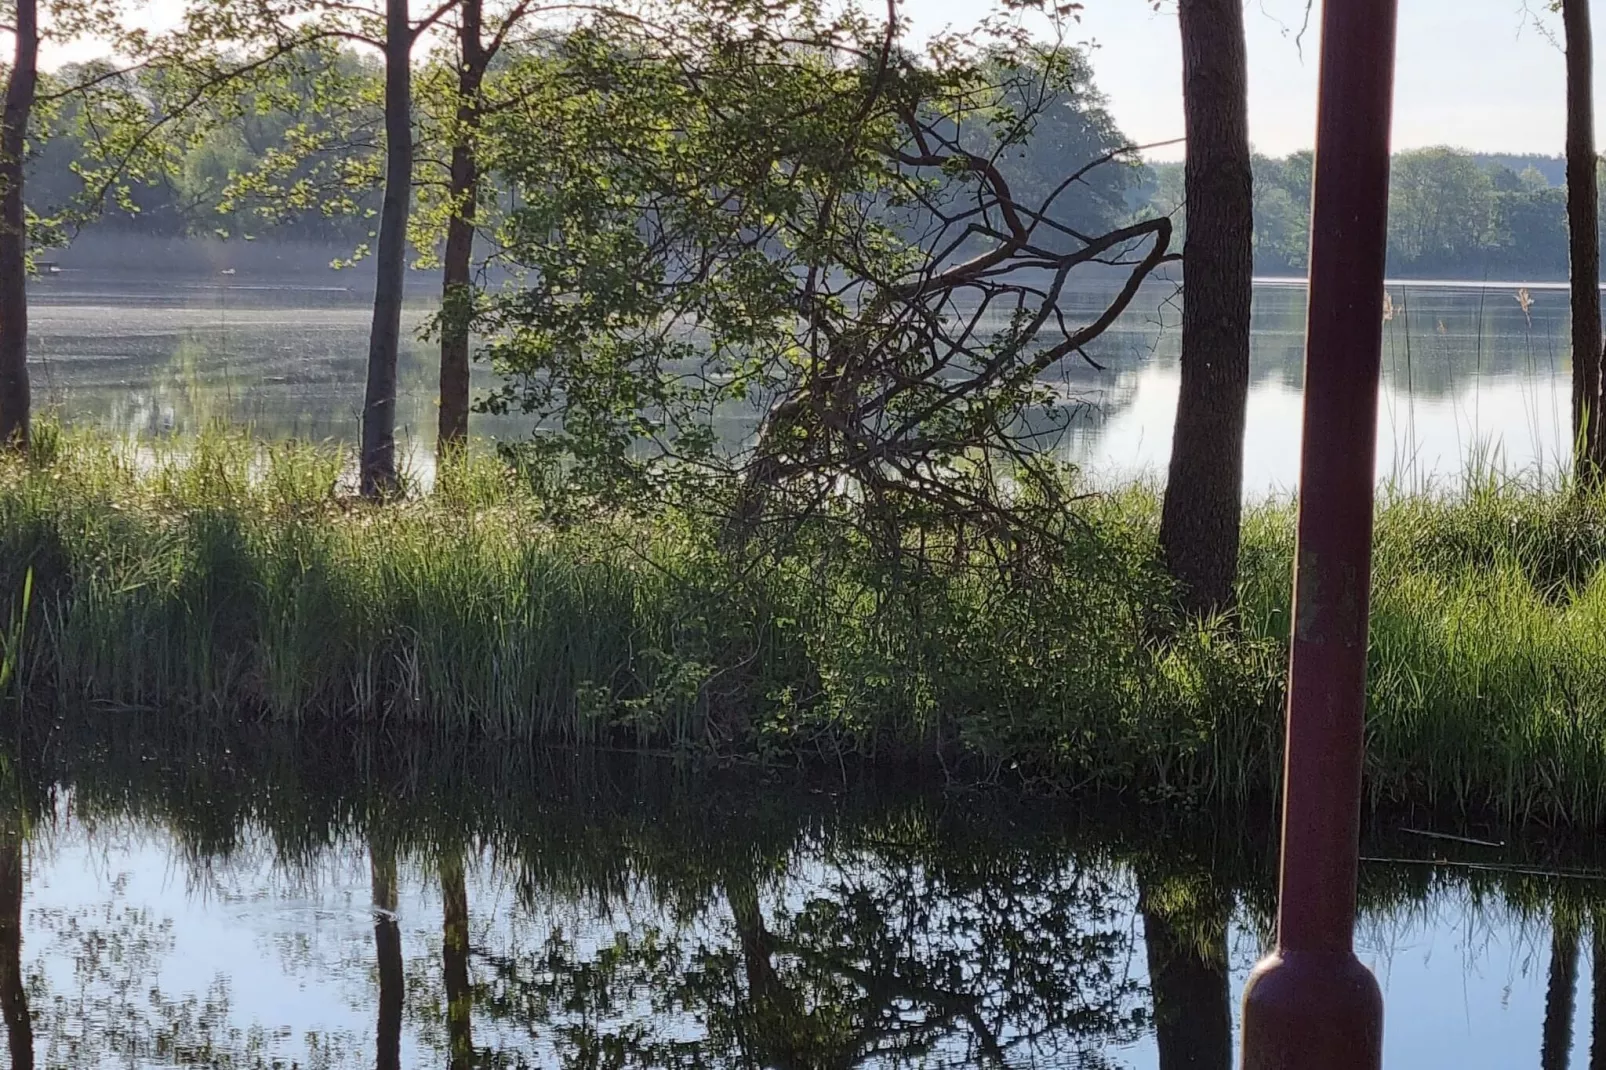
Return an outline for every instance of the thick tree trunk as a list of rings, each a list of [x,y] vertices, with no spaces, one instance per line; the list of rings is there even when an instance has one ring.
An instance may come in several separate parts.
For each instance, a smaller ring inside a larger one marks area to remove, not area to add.
[[[16,0],[15,55],[7,87],[0,129],[0,447],[28,448],[32,397],[27,364],[28,334],[28,304],[26,286],[27,227],[24,203],[24,162],[27,130],[36,98],[38,47],[37,0]]]
[[[1572,332],[1573,428],[1576,478],[1582,487],[1598,486],[1606,453],[1601,424],[1602,350],[1598,185],[1593,108],[1592,35],[1588,0],[1563,0],[1567,76],[1567,173]]]
[[[360,481],[362,494],[374,498],[394,491],[397,479],[395,448],[397,377],[405,269],[406,229],[410,208],[412,155],[410,55],[413,41],[407,0],[386,0],[385,94],[386,178],[376,253],[376,283],[361,434]]]
[[[457,128],[451,163],[449,196],[452,207],[443,262],[443,291],[437,456],[442,461],[467,439],[470,401],[470,352],[469,323],[472,310],[472,258],[479,187],[479,169],[474,137],[479,118],[478,99],[488,59],[482,40],[482,0],[463,0],[459,33],[459,94],[456,118]]]
[[[469,982],[469,917],[463,865],[460,857],[454,856],[441,864],[440,874],[443,902],[443,976],[447,1002],[447,1028],[450,1070],[468,1070],[473,1065],[472,1016],[473,997]]]
[[[12,1070],[32,1070],[35,1064],[32,1026],[21,964],[21,934],[24,881],[23,839],[19,818],[13,813],[3,817],[4,827],[0,829],[0,1006],[6,1026]]]
[[[397,900],[397,871],[394,853],[371,846],[371,877],[379,992],[376,1035],[376,1070],[401,1070],[400,1045],[404,990],[404,968],[399,927],[396,916]]]
[[[1555,919],[1542,1035],[1541,1070],[1564,1070],[1568,1067],[1571,1048],[1579,952],[1578,930],[1574,925]]]
[[[1186,153],[1185,182],[1187,225],[1183,256],[1184,288],[1180,393],[1159,539],[1167,568],[1180,585],[1184,608],[1201,616],[1230,606],[1233,599],[1240,535],[1245,408],[1248,388],[1252,261],[1252,181],[1247,124],[1247,72],[1242,0],[1179,0],[1179,17],[1183,52]]]
[[[1232,1062],[1231,1006],[1226,947],[1226,918],[1211,919],[1212,946],[1203,950],[1154,906],[1140,881],[1140,909],[1142,913],[1160,1070],[1229,1070]]]

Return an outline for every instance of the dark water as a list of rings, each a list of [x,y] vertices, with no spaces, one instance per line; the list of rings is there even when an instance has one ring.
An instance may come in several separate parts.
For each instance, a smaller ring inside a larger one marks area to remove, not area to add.
[[[8,750],[0,824],[0,997],[19,966],[37,1066],[1046,1067],[1225,1067],[1241,982],[1267,940],[1273,883],[1266,813],[1210,818],[1162,809],[1019,802],[997,792],[944,795],[886,783],[696,775],[663,760],[428,747],[147,732],[132,714],[100,715],[93,733],[57,731]],[[1594,858],[1536,840],[1496,847],[1429,839],[1388,821],[1367,834],[1360,946],[1387,993],[1386,1062],[1394,1067],[1590,1066],[1595,964],[1590,913],[1603,899]],[[20,914],[21,951],[6,937]]]
[[[69,271],[36,279],[32,292],[32,356],[38,399],[70,420],[133,435],[193,431],[215,420],[250,425],[263,435],[351,441],[360,413],[368,320],[367,273],[360,266],[348,273],[325,272],[303,278],[257,275],[139,276],[124,272]],[[1379,476],[1408,487],[1456,477],[1474,455],[1512,469],[1557,468],[1568,447],[1567,293],[1537,284],[1397,283],[1389,287],[1392,314],[1380,322],[1385,344],[1377,469]],[[1055,373],[1064,396],[1083,405],[1058,447],[1066,458],[1109,480],[1165,470],[1178,384],[1178,301],[1175,285],[1156,282],[1092,351],[1102,370],[1075,362]],[[1245,483],[1250,494],[1292,487],[1297,469],[1305,296],[1298,286],[1257,286]],[[416,471],[428,473],[436,424],[437,349],[418,335],[433,309],[426,295],[407,308],[398,424]],[[529,420],[475,418],[480,437],[515,439],[530,433]],[[1108,295],[1086,291],[1067,298],[1069,316],[1089,315]],[[726,433],[739,437],[747,426],[739,420]],[[478,387],[492,383],[481,367]]]

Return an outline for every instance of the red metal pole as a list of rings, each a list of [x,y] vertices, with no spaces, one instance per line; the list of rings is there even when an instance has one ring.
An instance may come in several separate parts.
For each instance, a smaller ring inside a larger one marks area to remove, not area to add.
[[[1396,0],[1325,0],[1311,236],[1302,458],[1287,731],[1278,948],[1252,974],[1244,998],[1244,1069],[1253,1070],[1373,1070],[1381,1066],[1382,1000],[1376,981],[1354,954],[1353,941],[1362,765],[1376,430],[1385,254]]]

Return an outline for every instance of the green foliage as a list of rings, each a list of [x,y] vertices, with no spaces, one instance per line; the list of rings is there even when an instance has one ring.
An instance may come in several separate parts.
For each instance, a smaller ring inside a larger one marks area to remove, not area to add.
[[[850,759],[942,761],[965,777],[1023,777],[1051,790],[1101,790],[1163,800],[1245,800],[1272,792],[1279,764],[1293,514],[1288,504],[1266,504],[1247,515],[1237,619],[1170,633],[1168,584],[1155,562],[1156,497],[1148,487],[1081,498],[1057,540],[959,544],[951,527],[904,524],[900,557],[825,516],[761,569],[725,554],[709,519],[675,509],[568,521],[500,465],[475,460],[445,471],[432,494],[378,509],[347,498],[345,460],[335,453],[210,435],[182,452],[159,445],[133,453],[69,433],[49,459],[0,466],[0,590],[15,607],[32,575],[20,679],[33,703],[157,710],[183,724],[393,725],[481,738],[589,742],[781,763]],[[1606,498],[1486,475],[1453,492],[1383,500],[1377,530],[1367,790],[1374,805],[1596,828],[1606,823],[1606,652]]]
[[[977,525],[1017,520],[1022,502],[1000,500],[1004,471],[1039,497],[1054,484],[1038,446],[1053,430],[1026,426],[1029,414],[1062,427],[1067,408],[1038,379],[1101,334],[1169,248],[1165,221],[1115,227],[1134,169],[1118,161],[1125,148],[1092,90],[1085,56],[985,32],[945,40],[924,56],[904,52],[891,28],[851,12],[829,21],[807,3],[768,6],[749,24],[723,9],[687,9],[670,28],[602,19],[512,63],[500,90],[512,105],[487,116],[486,141],[501,145],[500,171],[518,195],[500,236],[505,257],[523,272],[519,285],[486,297],[475,324],[504,383],[483,402],[491,412],[523,411],[541,427],[519,455],[581,501],[609,509],[670,498],[727,516],[733,545],[821,510],[877,531],[869,512],[919,510]],[[1082,318],[1057,314],[1064,288],[1101,259],[1118,263],[1123,290]],[[720,425],[743,414],[761,418],[757,438],[733,444]]]
[[[1481,156],[1442,146],[1397,153],[1391,177],[1389,270],[1400,275],[1544,279],[1565,278],[1567,270],[1566,197],[1559,160],[1543,157]],[[1305,150],[1280,159],[1254,155],[1255,271],[1267,274],[1302,275],[1307,265],[1313,154]],[[1182,163],[1158,163],[1147,166],[1136,217],[1165,216],[1176,220],[1180,234],[1186,229]]]

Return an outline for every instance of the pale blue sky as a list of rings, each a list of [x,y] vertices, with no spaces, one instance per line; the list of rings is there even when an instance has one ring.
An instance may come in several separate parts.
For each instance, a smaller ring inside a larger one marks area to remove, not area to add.
[[[1394,139],[1396,149],[1445,143],[1481,151],[1562,153],[1564,143],[1563,54],[1523,16],[1523,0],[1400,0]],[[1123,132],[1140,143],[1167,140],[1182,135],[1180,58],[1174,0],[1155,12],[1149,0],[1084,0],[1086,9],[1070,37],[1093,42],[1096,77]],[[1279,155],[1312,144],[1315,118],[1319,4],[1301,56],[1293,38],[1303,18],[1304,0],[1247,0],[1246,15],[1249,54],[1251,139],[1260,151]],[[903,0],[918,36],[951,24],[970,24],[983,7],[979,0]],[[1592,3],[1597,39],[1597,113],[1606,108],[1606,0]],[[1559,35],[1559,16],[1549,14],[1547,0],[1529,0]],[[1157,156],[1180,156],[1180,148]]]

